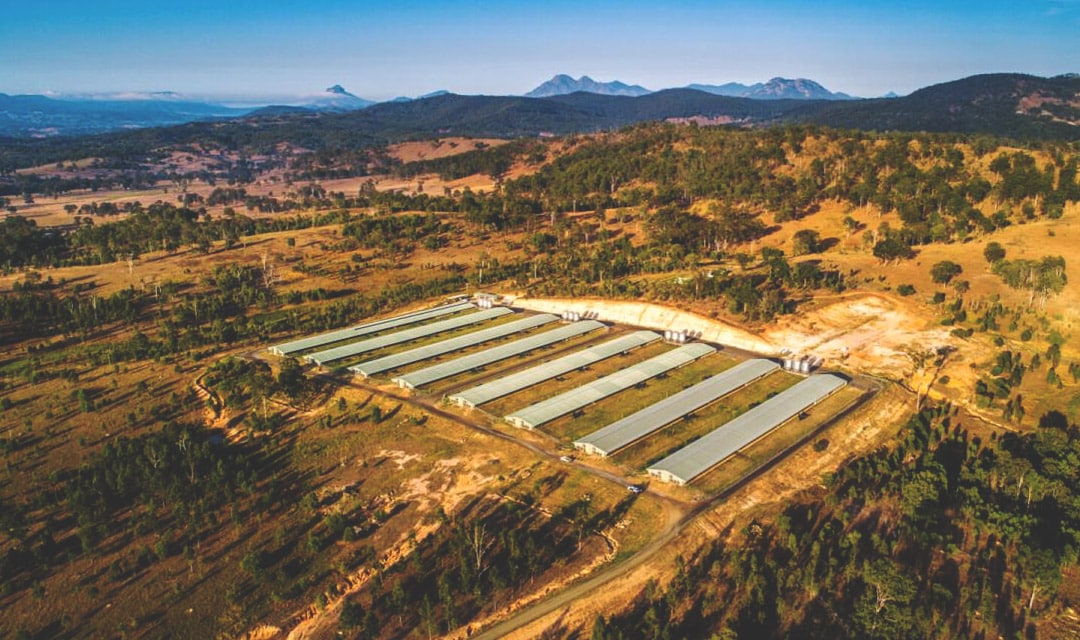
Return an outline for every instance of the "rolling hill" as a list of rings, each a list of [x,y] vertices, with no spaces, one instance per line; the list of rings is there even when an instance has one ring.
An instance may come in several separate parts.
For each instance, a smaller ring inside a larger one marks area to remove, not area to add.
[[[808,118],[818,123],[831,126],[869,130],[888,130],[978,133],[1015,137],[1080,139],[1080,76],[1068,75],[1046,78],[1021,74],[985,74],[927,87],[904,97],[858,101],[837,104]]]

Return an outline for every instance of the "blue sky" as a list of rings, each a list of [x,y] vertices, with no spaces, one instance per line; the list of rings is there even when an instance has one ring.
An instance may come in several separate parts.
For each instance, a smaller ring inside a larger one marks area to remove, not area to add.
[[[919,87],[978,73],[1005,71],[1050,75],[1080,71],[1080,0],[963,0],[892,2],[877,0],[760,1],[688,0],[661,3],[632,0],[481,1],[473,0],[327,0],[190,0],[186,2],[115,0],[8,0],[0,18],[0,93],[68,93],[171,90],[191,95],[262,98],[312,94],[338,82],[357,95],[378,100],[445,89],[459,93],[522,94],[557,73],[586,74],[598,80],[620,80],[656,89],[693,83],[756,82],[775,76],[812,78],[832,90],[864,96],[909,92]]]

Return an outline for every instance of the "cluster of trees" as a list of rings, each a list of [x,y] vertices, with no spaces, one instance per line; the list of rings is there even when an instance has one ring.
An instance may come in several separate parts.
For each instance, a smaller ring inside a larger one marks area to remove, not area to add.
[[[34,220],[15,215],[9,215],[0,221],[0,267],[7,269],[22,266],[42,266],[51,264],[57,260],[64,246],[63,238],[57,233],[39,228]]]
[[[88,219],[74,229],[64,230],[39,228],[34,221],[18,216],[9,216],[0,222],[0,266],[7,269],[28,266],[51,266],[101,264],[123,260],[133,260],[146,253],[159,250],[176,251],[187,245],[207,253],[214,242],[223,242],[227,248],[243,242],[245,238],[256,234],[307,228],[349,221],[352,217],[345,211],[335,211],[313,216],[294,216],[255,220],[227,208],[223,217],[211,219],[203,209],[193,209],[160,201],[144,207],[136,202],[125,208],[129,216],[122,220],[98,224]]]
[[[462,625],[511,602],[531,581],[575,555],[585,536],[616,521],[633,501],[629,499],[596,513],[585,500],[572,504],[553,516],[544,515],[531,506],[514,502],[500,502],[494,505],[481,500],[451,519],[443,514],[443,523],[438,532],[428,537],[392,569],[382,572],[357,596],[348,601],[350,617],[341,621],[345,628],[358,627],[363,638],[398,637],[417,632],[430,636],[452,632]]]
[[[450,231],[452,227],[434,214],[426,215],[405,215],[366,217],[356,219],[344,225],[341,235],[355,239],[358,245],[365,248],[413,246],[420,241],[434,241],[435,248],[440,245],[436,237]]]
[[[1064,256],[1046,256],[1038,260],[1019,259],[1011,260],[1001,259],[994,263],[993,270],[1009,287],[1029,292],[1029,304],[1038,299],[1042,304],[1051,296],[1061,293],[1067,283],[1066,266]]]
[[[426,174],[435,173],[444,181],[451,181],[479,174],[487,175],[497,180],[503,179],[516,161],[522,161],[532,164],[543,162],[546,157],[545,146],[535,139],[523,138],[495,147],[489,147],[483,143],[477,142],[473,150],[433,159],[416,161],[401,165],[394,172],[401,177],[410,178]],[[456,144],[441,141],[440,144]]]
[[[108,443],[66,482],[67,508],[77,521],[78,533],[84,551],[89,551],[105,536],[126,528],[124,519],[117,516],[134,508],[138,513],[129,516],[149,518],[153,526],[167,525],[175,520],[185,526],[193,536],[208,524],[208,516],[242,497],[253,495],[259,480],[257,455],[239,446],[230,444],[201,427],[169,422],[160,430],[135,438],[120,437]]]
[[[681,284],[681,297],[696,299],[723,299],[729,312],[740,314],[748,321],[767,321],[794,310],[796,304],[789,296],[789,291],[827,289],[840,293],[847,288],[846,280],[838,270],[824,269],[815,261],[805,261],[791,265],[782,251],[770,248],[763,248],[760,253],[761,270],[750,273],[729,273],[720,275],[697,272],[690,283]]]
[[[227,442],[200,426],[168,421],[161,429],[132,438],[122,436],[109,441],[74,470],[57,472],[50,480],[51,490],[23,504],[2,504],[2,534],[7,542],[0,550],[0,589],[5,594],[25,587],[41,577],[41,573],[81,555],[98,551],[108,538],[110,545],[117,543],[116,534],[127,544],[139,537],[154,533],[155,545],[114,562],[108,573],[110,580],[121,580],[153,563],[183,551],[186,555],[208,534],[227,512],[238,513],[242,506],[268,508],[267,496],[255,490],[259,488],[276,493],[261,483],[263,463],[259,451]],[[48,514],[42,527],[29,527],[30,509],[44,508]]]
[[[758,217],[746,211],[733,210],[728,207],[710,207],[707,218],[682,211],[672,206],[661,208],[648,218],[646,226],[650,233],[649,242],[658,246],[678,245],[688,252],[706,254],[713,253],[720,254],[737,245],[756,240],[767,234],[768,230]]]
[[[976,381],[974,392],[977,404],[982,407],[987,408],[991,406],[995,400],[1004,400],[1003,418],[1007,420],[1021,420],[1025,413],[1022,395],[1013,393],[1014,389],[1020,386],[1030,366],[1023,364],[1022,353],[1004,350],[998,353],[988,378]],[[1038,363],[1032,363],[1032,367]]]
[[[205,383],[218,393],[226,407],[237,409],[254,406],[261,407],[262,415],[251,414],[264,420],[267,418],[267,401],[274,396],[279,395],[291,401],[302,400],[315,390],[315,384],[306,377],[299,362],[291,357],[282,360],[279,372],[275,377],[266,362],[248,360],[237,358],[224,358],[214,363],[206,372]]]
[[[1034,434],[1010,434],[987,442],[970,436],[945,407],[926,410],[910,419],[901,445],[852,461],[831,478],[827,491],[790,507],[772,523],[752,522],[732,541],[719,542],[688,561],[679,561],[675,578],[665,588],[649,585],[625,612],[595,621],[592,637],[600,639],[689,637],[822,638],[854,637],[890,639],[1032,637],[1038,622],[1075,603],[1058,594],[1063,569],[1075,562],[1080,545],[1080,492],[1076,491],[1077,467],[1069,461],[1080,454],[1080,431],[1057,412],[1046,414]]]
[[[88,191],[92,193],[116,189],[130,190],[151,188],[160,180],[164,179],[164,174],[141,167],[133,167],[123,171],[107,171],[95,172],[95,176],[73,176],[25,174],[10,174],[0,180],[0,194],[7,196],[17,195],[21,197],[28,195],[49,198],[73,191]]]
[[[125,323],[134,322],[149,303],[148,296],[130,287],[105,296],[68,293],[24,288],[0,297],[0,339],[9,342],[21,341],[34,337],[61,334],[88,336],[105,326],[120,322]]]
[[[847,289],[846,280],[840,272],[809,258],[793,263],[782,251],[765,247],[756,256],[745,253],[730,254],[742,266],[738,272],[719,268],[707,269],[699,266],[703,256],[722,257],[727,242],[744,241],[764,232],[758,218],[735,212],[722,212],[718,218],[706,218],[672,208],[663,208],[647,219],[649,234],[646,243],[634,246],[625,235],[613,236],[603,228],[576,220],[569,223],[557,223],[552,233],[540,232],[531,236],[530,246],[537,253],[526,260],[497,264],[498,270],[488,269],[491,278],[508,277],[539,295],[577,296],[581,295],[638,298],[642,296],[669,300],[723,300],[729,311],[752,321],[765,321],[794,309],[795,305],[789,294],[793,291],[825,289],[837,292]],[[690,277],[673,280],[636,279],[632,276],[687,270],[693,271]],[[820,248],[820,238],[803,238],[808,247]]]
[[[285,178],[293,181],[306,180],[322,180],[388,174],[401,163],[386,153],[386,149],[383,145],[360,149],[339,147],[318,149],[312,152],[293,155],[288,159],[288,171]]]

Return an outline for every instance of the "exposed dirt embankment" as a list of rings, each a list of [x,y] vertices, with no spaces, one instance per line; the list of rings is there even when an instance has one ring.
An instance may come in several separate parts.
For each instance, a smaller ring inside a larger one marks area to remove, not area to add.
[[[518,297],[511,302],[515,306],[539,312],[558,313],[572,311],[584,314],[594,314],[598,320],[657,329],[685,330],[694,333],[702,340],[765,354],[775,354],[779,349],[769,341],[748,331],[723,322],[703,317],[690,312],[659,304],[634,301],[619,301],[595,299],[533,298]]]

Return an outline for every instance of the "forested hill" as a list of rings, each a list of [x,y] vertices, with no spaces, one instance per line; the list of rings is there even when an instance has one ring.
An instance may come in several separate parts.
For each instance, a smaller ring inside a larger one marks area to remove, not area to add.
[[[856,101],[832,104],[829,109],[808,115],[808,119],[820,124],[862,130],[979,133],[1019,138],[1053,138],[1074,140],[1080,137],[1080,76],[1068,75],[1046,78],[1017,74],[989,74],[975,76],[922,89],[902,98]]]

